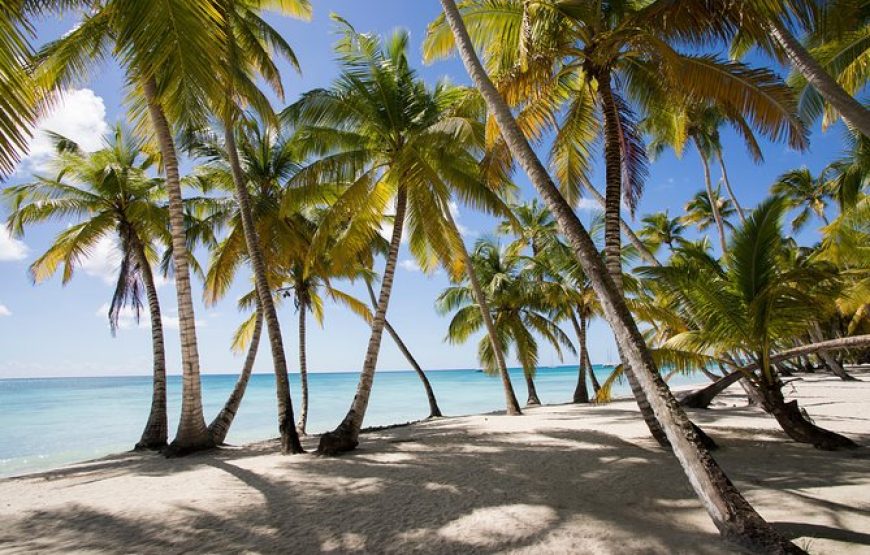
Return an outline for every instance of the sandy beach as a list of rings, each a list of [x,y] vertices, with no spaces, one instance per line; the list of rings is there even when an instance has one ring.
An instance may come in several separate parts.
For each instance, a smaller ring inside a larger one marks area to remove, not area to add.
[[[280,456],[272,442],[229,448],[169,461],[155,454],[125,453],[48,472],[0,481],[0,551],[5,553],[62,552],[113,553],[274,553],[352,552],[493,553],[734,553],[735,548],[722,543],[674,459],[649,439],[633,403],[626,400],[603,406],[560,405],[530,409],[523,418],[485,415],[441,419],[365,434],[360,450],[344,457]],[[694,411],[691,416],[722,445],[716,457],[762,515],[811,553],[870,553],[870,454],[866,447],[850,452],[823,452],[789,441],[770,417],[746,405],[737,388],[722,396],[710,411]],[[785,387],[789,397],[797,397],[816,422],[870,446],[870,375],[863,373],[861,383],[845,383],[827,376],[806,375]],[[305,446],[313,449],[316,440],[309,438]]]

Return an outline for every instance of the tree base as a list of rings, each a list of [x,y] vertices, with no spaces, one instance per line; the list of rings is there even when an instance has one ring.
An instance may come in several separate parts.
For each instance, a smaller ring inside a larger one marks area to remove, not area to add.
[[[214,449],[216,446],[210,437],[210,436],[195,442],[185,443],[181,443],[174,441],[167,446],[161,453],[167,458],[176,458],[186,456],[198,452]]]
[[[359,443],[355,433],[354,434],[343,426],[339,426],[337,429],[326,433],[321,436],[316,453],[322,456],[337,456],[343,453],[352,451],[356,449]]]
[[[140,440],[133,448],[134,451],[161,451],[165,450],[169,446],[165,440],[155,440],[151,441],[145,440]]]
[[[542,405],[541,401],[536,397],[532,397],[527,400],[526,407],[540,406]]]
[[[844,449],[853,449],[859,447],[856,443],[844,436],[818,426],[809,421],[799,407],[797,401],[793,400],[773,408],[771,412],[787,435],[796,441],[813,445],[817,449],[830,451]]]

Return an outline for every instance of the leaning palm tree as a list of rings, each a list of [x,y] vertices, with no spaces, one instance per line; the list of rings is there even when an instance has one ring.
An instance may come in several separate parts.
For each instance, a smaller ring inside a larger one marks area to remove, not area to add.
[[[57,151],[51,165],[55,177],[35,176],[34,182],[5,189],[4,196],[12,202],[8,225],[12,233],[23,234],[26,226],[49,220],[69,221],[70,216],[79,220],[60,233],[52,245],[30,267],[31,277],[38,283],[52,276],[62,267],[63,285],[71,279],[75,270],[101,240],[111,240],[118,248],[120,256],[117,281],[108,313],[112,334],[116,332],[122,310],[129,306],[138,320],[143,289],[147,298],[152,330],[153,383],[150,415],[136,449],[161,449],[167,445],[166,371],[163,327],[160,306],[152,269],[158,246],[167,242],[168,221],[162,198],[162,181],[148,176],[157,161],[141,141],[133,138],[117,125],[112,135],[106,138],[103,148],[93,153],[84,152],[76,143],[59,135],[54,137]]]
[[[798,553],[803,552],[780,534],[759,515],[734,486],[700,441],[689,420],[659,375],[654,362],[616,284],[610,278],[590,236],[560,192],[523,134],[508,105],[493,84],[474,50],[472,40],[454,0],[441,0],[443,11],[463,63],[472,81],[481,93],[510,152],[524,170],[554,216],[562,233],[566,236],[577,260],[589,277],[616,338],[626,358],[637,372],[638,381],[665,433],[694,490],[723,536],[754,550]]]
[[[757,207],[745,225],[736,231],[724,262],[717,261],[704,252],[696,249],[682,249],[669,266],[640,269],[641,274],[672,294],[674,308],[697,326],[669,338],[665,346],[717,357],[727,355],[752,365],[754,369],[744,371],[744,375],[761,397],[764,409],[774,416],[785,432],[794,440],[811,444],[824,450],[855,446],[851,440],[817,426],[805,418],[796,401],[785,402],[782,391],[783,384],[776,368],[770,361],[772,354],[792,339],[805,334],[830,307],[840,288],[837,272],[829,266],[809,263],[795,263],[781,234],[781,221],[788,205],[781,197],[772,197]]]
[[[47,44],[39,53],[35,75],[39,85],[51,90],[61,89],[86,78],[90,71],[111,55],[122,65],[131,86],[130,111],[143,133],[153,137],[159,149],[167,193],[174,275],[178,305],[182,366],[182,405],[177,434],[169,448],[168,454],[182,454],[214,446],[203,418],[199,355],[196,333],[179,166],[174,134],[182,128],[203,128],[208,116],[209,101],[222,97],[223,88],[213,64],[214,59],[223,59],[226,45],[222,15],[212,0],[166,0],[156,3],[127,0],[107,0],[100,3],[90,2],[88,11],[81,16],[77,26],[58,40]]]
[[[324,183],[349,183],[321,222],[321,231],[314,236],[312,252],[320,252],[329,237],[337,237],[329,252],[336,264],[352,261],[369,247],[390,201],[396,201],[389,248],[361,376],[353,403],[342,423],[333,431],[322,436],[318,450],[329,455],[356,447],[370,395],[401,241],[407,224],[409,249],[426,271],[440,263],[453,275],[466,271],[478,291],[464,245],[450,211],[451,195],[455,194],[460,200],[501,214],[507,210],[495,191],[480,184],[477,155],[483,142],[482,105],[472,91],[441,82],[432,89],[423,84],[407,61],[407,32],[395,32],[384,44],[376,37],[357,33],[350,25],[336,17],[345,30],[337,48],[343,72],[331,88],[311,91],[286,111],[286,117],[295,121],[311,146],[311,154],[322,156],[290,181],[298,189],[320,191]],[[520,413],[500,350],[495,350],[509,413]],[[488,312],[482,311],[491,342],[497,339]],[[481,293],[479,304],[486,304]]]
[[[229,0],[219,3],[224,33],[226,58],[218,60],[220,78],[225,93],[213,103],[213,110],[223,126],[226,157],[230,170],[248,257],[254,276],[260,307],[267,325],[277,386],[279,429],[283,453],[299,453],[303,451],[295,426],[287,372],[287,365],[279,321],[272,297],[265,261],[253,216],[247,178],[241,163],[236,142],[236,130],[244,105],[252,105],[264,118],[274,118],[271,105],[257,85],[257,78],[264,78],[279,97],[283,97],[280,73],[271,52],[277,51],[298,68],[295,55],[279,33],[260,17],[259,11],[264,2],[246,0]],[[307,0],[292,0],[274,4],[284,13],[310,19],[311,7]]]
[[[541,405],[533,380],[536,372],[538,359],[538,343],[534,335],[542,336],[555,350],[561,359],[562,346],[574,351],[569,339],[554,321],[548,317],[548,312],[554,307],[548,303],[543,282],[521,271],[523,259],[511,248],[504,249],[490,239],[481,239],[476,244],[472,256],[472,264],[484,290],[498,335],[500,348],[506,351],[512,346],[523,371],[528,389],[527,405]],[[448,329],[447,340],[451,343],[463,343],[483,327],[482,308],[475,303],[472,291],[466,281],[444,289],[436,301],[437,310],[442,314],[455,312]],[[492,374],[497,372],[492,343],[484,336],[478,346],[478,357],[485,371]]]
[[[547,130],[555,132],[549,160],[563,193],[571,203],[579,197],[580,184],[588,181],[590,154],[593,143],[602,136],[605,164],[605,249],[607,266],[618,288],[622,288],[621,245],[621,208],[623,199],[633,212],[641,193],[647,172],[646,152],[630,99],[643,109],[667,103],[676,92],[713,103],[733,112],[745,112],[768,137],[788,136],[794,146],[805,143],[805,131],[796,115],[793,94],[773,73],[710,57],[681,54],[668,43],[687,40],[698,44],[723,31],[716,17],[680,2],[633,3],[497,0],[462,2],[462,12],[472,23],[473,39],[483,47],[485,59],[507,101],[521,109],[518,122],[528,138],[539,140]],[[448,54],[455,42],[443,17],[432,24],[423,50],[429,59]],[[663,445],[668,443],[628,365],[626,375],[652,435]],[[506,142],[495,140],[490,158],[503,174],[512,162]],[[522,22],[525,14],[532,24],[524,29]]]

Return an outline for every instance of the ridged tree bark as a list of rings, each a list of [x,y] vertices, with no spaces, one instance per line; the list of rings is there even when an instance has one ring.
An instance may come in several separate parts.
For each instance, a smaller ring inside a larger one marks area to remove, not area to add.
[[[694,139],[704,171],[705,187],[710,204],[713,217],[717,228],[723,257],[727,254],[727,240],[725,232],[724,224],[718,204],[718,198],[714,193],[712,186],[711,174],[708,159],[699,140],[696,136]]]
[[[601,386],[595,373],[594,367],[589,356],[588,349],[585,358],[585,362],[586,366],[593,388],[593,393],[596,395],[600,392]]]
[[[249,258],[254,278],[258,299],[266,325],[272,354],[274,372],[276,377],[276,390],[278,409],[278,423],[282,453],[298,454],[304,452],[295,426],[292,402],[290,394],[288,371],[279,322],[270,286],[268,282],[261,246],[253,220],[250,197],[247,187],[247,182],[239,160],[232,118],[227,118],[224,123],[226,149],[235,187],[235,194]]]
[[[309,394],[307,364],[306,327],[306,313],[308,309],[307,300],[303,300],[299,303],[298,312],[298,317],[299,367],[301,388],[301,403],[300,416],[297,425],[297,430],[300,435],[305,435],[309,409]]]
[[[538,396],[533,376],[529,373],[524,371],[523,372],[527,388],[528,395],[526,405],[529,406],[539,406],[542,404]]]
[[[631,244],[635,247],[642,258],[652,266],[661,266],[660,262],[655,256],[640,239],[624,219],[620,216],[619,224],[622,231]],[[592,185],[584,182],[583,187],[595,201],[601,205],[602,209],[606,209],[606,202],[605,197],[600,194]]]
[[[497,332],[492,317],[488,302],[474,270],[471,257],[462,239],[454,219],[449,210],[445,210],[445,217],[450,228],[457,238],[466,272],[471,286],[474,299],[480,308],[486,331],[496,360],[497,370],[502,383],[506,405],[506,415],[522,415],[521,410],[514,391],[507,368],[502,347],[499,342]],[[532,382],[529,392],[529,400],[534,392],[534,385]],[[530,378],[526,376],[528,386]]]
[[[172,255],[178,307],[182,366],[182,401],[181,414],[176,436],[167,449],[167,455],[180,455],[214,446],[204,420],[202,405],[200,372],[195,320],[190,279],[184,222],[184,212],[177,156],[171,129],[159,100],[156,81],[153,77],[146,77],[141,84],[148,108],[150,117],[158,142],[164,168],[171,236],[173,250]]]
[[[255,323],[247,353],[242,369],[231,393],[221,410],[209,425],[208,429],[216,445],[224,444],[226,437],[236,415],[248,385],[260,344],[263,324],[262,311],[258,308],[256,314]]]
[[[722,151],[721,149],[716,149],[715,154],[719,163],[722,179],[729,196],[736,210],[741,223],[745,224],[746,220],[744,211],[735,194],[731,186],[728,176],[727,170]]]
[[[637,375],[673,447],[673,451],[685,471],[694,490],[723,536],[757,552],[776,553],[804,553],[801,549],[790,542],[765,521],[741,495],[699,440],[689,421],[659,374],[642,337],[616,285],[609,276],[590,237],[560,193],[544,167],[524,137],[508,106],[493,85],[478,58],[454,0],[441,0],[447,21],[453,32],[460,56],[476,88],[480,91],[510,150],[555,217],[562,232],[568,239],[578,260],[589,277],[619,344],[623,347],[626,357],[637,371]]]
[[[588,356],[587,347],[587,326],[586,319],[580,314],[579,321],[576,314],[572,309],[570,317],[577,337],[579,349],[578,380],[573,395],[573,403],[590,403],[589,394],[586,382],[586,360]]]
[[[443,416],[436,399],[434,392],[428,379],[421,367],[411,353],[407,346],[390,323],[389,320],[385,320],[385,328],[422,383],[426,394],[429,407],[429,418],[434,418]],[[371,301],[373,308],[377,309],[377,298],[370,282],[366,281],[366,285]]]
[[[377,306],[371,327],[371,334],[357,390],[348,413],[336,429],[321,436],[317,452],[323,455],[335,455],[355,449],[358,444],[358,439],[369,400],[375,372],[393,284],[407,208],[407,190],[400,183],[396,198],[396,207],[390,244],[386,259]]]
[[[621,248],[621,229],[622,167],[621,129],[620,118],[611,86],[609,73],[605,73],[597,77],[604,119],[605,178],[606,182],[605,207],[605,263],[611,278],[616,286],[620,296],[624,295],[622,271]],[[639,407],[642,416],[652,436],[664,448],[669,445],[665,432],[657,420],[644,391],[636,378],[631,364],[622,351],[621,345],[616,344],[624,367],[624,373]]]
[[[787,56],[794,67],[821,96],[832,105],[846,122],[866,136],[870,138],[870,112],[838,84],[792,34],[782,22],[775,18],[771,18],[767,25],[768,30]]]
[[[151,267],[140,240],[132,232],[131,237],[132,246],[135,250],[148,301],[152,339],[153,373],[152,399],[149,417],[140,439],[135,446],[135,450],[158,450],[166,447],[168,439],[167,404],[166,393],[166,368],[164,334],[159,299]]]

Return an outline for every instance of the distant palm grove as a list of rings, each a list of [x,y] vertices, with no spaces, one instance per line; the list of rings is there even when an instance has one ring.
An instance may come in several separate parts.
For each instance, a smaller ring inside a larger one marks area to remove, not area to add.
[[[325,302],[338,302],[372,326],[355,393],[344,419],[319,439],[318,454],[336,455],[358,446],[385,331],[397,343],[426,390],[431,418],[441,416],[436,393],[388,317],[400,246],[405,243],[423,271],[443,270],[451,281],[434,308],[450,318],[444,341],[456,344],[476,339],[479,364],[504,391],[506,413],[523,414],[507,371],[506,357],[520,361],[532,405],[540,403],[533,383],[542,344],[579,359],[574,403],[606,403],[615,382],[626,379],[652,436],[673,453],[722,536],[754,552],[802,553],[754,510],[711,456],[716,442],[690,421],[682,406],[702,407],[735,382],[794,440],[828,450],[856,448],[851,439],[822,428],[794,401],[785,401],[783,377],[795,371],[831,372],[846,382],[853,379],[843,366],[870,359],[870,109],[859,99],[870,76],[870,3],[865,0],[462,0],[441,0],[443,14],[430,23],[422,48],[427,61],[458,54],[474,86],[423,82],[408,55],[410,35],[400,30],[386,37],[367,34],[333,14],[340,73],[327,88],[311,90],[276,108],[262,86],[284,100],[279,59],[298,67],[291,43],[262,19],[265,9],[304,20],[313,14],[309,0],[0,0],[0,178],[9,178],[26,149],[33,127],[62,91],[96,75],[103,60],[113,57],[125,72],[128,121],[115,127],[96,152],[56,134],[50,168],[3,190],[8,230],[19,237],[37,223],[53,220],[69,224],[29,268],[35,283],[59,274],[65,284],[97,241],[110,236],[123,254],[107,316],[114,332],[122,310],[148,311],[153,351],[153,400],[136,447],[178,456],[223,444],[243,397],[264,334],[274,370],[281,451],[301,454],[309,406],[305,338],[310,318],[321,321]],[[223,409],[208,423],[203,412],[191,279],[203,280],[205,303],[217,302],[240,276],[250,279],[233,348],[247,353],[237,382]],[[735,130],[753,161],[763,161],[762,138],[801,152],[811,148],[809,128],[821,122],[822,128],[844,123],[823,140],[842,142],[842,156],[817,174],[797,167],[768,184],[769,197],[752,207],[736,195],[720,133]],[[667,150],[696,150],[702,167],[685,167],[703,186],[683,208],[635,216],[651,161]],[[174,438],[167,428],[166,353],[155,279],[171,275],[177,293],[183,386],[180,420]],[[621,362],[601,384],[592,371],[585,336],[592,319],[606,320],[615,336]],[[469,246],[453,214],[456,205],[486,212],[502,223]],[[32,30],[33,19],[55,13],[77,14],[76,27],[37,50]],[[671,374],[699,372],[711,383],[677,400],[665,383]],[[751,51],[790,71],[788,76],[740,61]],[[521,203],[513,179],[522,172],[538,197]],[[818,243],[799,245],[790,235],[801,228],[818,229]],[[290,328],[299,333],[299,353],[286,352],[281,334]],[[584,197],[601,206],[592,219],[578,217],[577,206]],[[342,283],[364,282],[370,295],[358,299],[342,290]],[[301,372],[301,391],[291,391],[287,374],[292,367]],[[293,305],[295,320],[279,319],[280,303]],[[604,174],[600,191],[592,181],[596,163]],[[695,242],[683,236],[692,227],[704,233]]]

